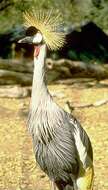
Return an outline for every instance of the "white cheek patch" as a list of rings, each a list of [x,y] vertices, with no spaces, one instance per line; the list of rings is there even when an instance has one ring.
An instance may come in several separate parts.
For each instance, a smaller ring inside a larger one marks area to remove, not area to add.
[[[36,44],[41,42],[42,41],[42,37],[41,33],[37,33],[34,37],[33,39],[33,43],[37,43]]]

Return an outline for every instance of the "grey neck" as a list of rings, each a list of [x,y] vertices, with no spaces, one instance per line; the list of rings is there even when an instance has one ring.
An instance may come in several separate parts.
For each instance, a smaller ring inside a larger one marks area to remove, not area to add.
[[[41,100],[46,98],[48,95],[49,94],[47,89],[45,77],[45,71],[46,73],[45,66],[46,50],[46,46],[45,44],[40,47],[40,51],[38,57],[34,57],[34,68],[33,81],[32,90],[31,103],[31,107],[34,112],[36,110],[38,105]]]

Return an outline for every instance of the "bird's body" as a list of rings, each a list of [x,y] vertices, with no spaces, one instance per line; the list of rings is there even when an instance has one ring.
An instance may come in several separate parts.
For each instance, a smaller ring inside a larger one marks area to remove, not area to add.
[[[66,186],[72,187],[76,185],[82,165],[83,160],[84,155],[85,157],[84,163],[85,161],[84,167],[85,171],[88,167],[92,167],[92,158],[93,160],[91,144],[87,135],[80,125],[78,121],[74,117],[67,113],[56,104],[53,100],[47,88],[45,80],[45,65],[46,45],[40,46],[40,52],[38,58],[34,57],[34,72],[32,92],[31,105],[29,115],[28,123],[29,129],[32,135],[33,141],[33,145],[36,159],[40,166],[43,171],[49,176],[52,181],[56,183],[56,184],[60,190],[65,190]],[[80,150],[82,141],[82,149],[80,154],[78,153]],[[79,143],[77,146],[77,137],[79,139]],[[90,157],[88,161],[87,155]],[[84,143],[84,148],[83,146]],[[84,189],[87,190],[89,189]]]
[[[53,49],[59,48],[63,45],[64,41],[64,34],[57,30],[58,22],[56,23],[58,16],[51,19],[50,16],[51,14],[44,16],[44,13],[40,14],[36,17],[35,12],[33,16],[28,14],[25,15],[28,28],[26,37],[19,41],[21,43],[30,43],[34,44],[34,71],[33,78],[32,93],[31,102],[28,120],[28,127],[33,139],[33,146],[36,159],[42,170],[48,175],[50,179],[53,183],[53,189],[55,190],[55,186],[60,190],[92,190],[93,176],[93,156],[91,144],[89,138],[84,130],[79,123],[73,116],[66,112],[53,101],[53,99],[48,90],[46,82],[46,73],[45,64],[46,52],[47,46]]]

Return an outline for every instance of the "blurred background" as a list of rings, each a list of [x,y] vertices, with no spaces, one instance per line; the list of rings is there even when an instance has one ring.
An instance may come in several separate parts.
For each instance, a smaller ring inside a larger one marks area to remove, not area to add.
[[[47,10],[52,9],[55,15],[60,11],[62,14],[63,24],[62,29],[66,34],[66,42],[63,48],[57,51],[50,52],[48,49],[46,62],[47,68],[47,74],[48,88],[54,99],[61,107],[78,118],[89,135],[93,145],[94,155],[95,176],[94,183],[94,190],[108,190],[108,163],[107,159],[108,151],[108,73],[108,0],[36,0],[0,0],[0,190],[50,190],[50,183],[47,177],[40,169],[35,161],[32,146],[31,138],[27,130],[26,124],[29,107],[33,73],[33,52],[34,50],[32,45],[24,44],[23,45],[16,43],[25,35],[25,29],[23,25],[23,13],[26,9],[30,11],[34,6],[38,10]]]

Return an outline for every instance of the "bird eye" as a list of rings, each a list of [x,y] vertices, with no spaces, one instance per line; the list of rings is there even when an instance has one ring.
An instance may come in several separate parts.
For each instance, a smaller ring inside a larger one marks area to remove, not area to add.
[[[38,31],[37,28],[33,27],[35,26],[30,26],[26,31],[26,36],[31,36],[35,35]]]

